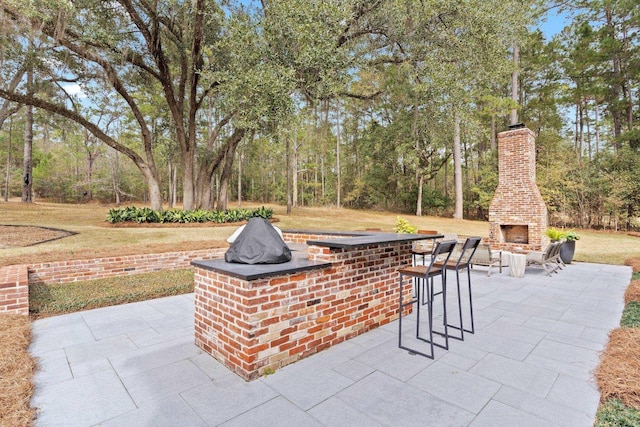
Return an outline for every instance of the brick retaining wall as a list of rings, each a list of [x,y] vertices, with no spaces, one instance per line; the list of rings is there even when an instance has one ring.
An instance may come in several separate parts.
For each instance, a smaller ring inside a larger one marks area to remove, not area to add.
[[[29,310],[28,295],[28,270],[26,265],[15,265],[0,268],[0,313],[20,314],[27,315]]]
[[[64,283],[152,272],[156,271],[186,268],[191,268],[191,261],[201,259],[222,258],[227,248],[214,248],[201,250],[136,255],[79,260],[61,261],[36,264],[29,264],[0,267],[0,312],[28,314],[28,286],[32,284],[43,284]]]
[[[85,280],[99,279],[117,276],[147,273],[155,271],[185,268],[190,268],[190,262],[199,259],[222,258],[227,248],[214,248],[201,250],[111,257],[85,260],[72,260],[29,265],[29,284],[43,283],[47,284],[58,283],[66,283]]]

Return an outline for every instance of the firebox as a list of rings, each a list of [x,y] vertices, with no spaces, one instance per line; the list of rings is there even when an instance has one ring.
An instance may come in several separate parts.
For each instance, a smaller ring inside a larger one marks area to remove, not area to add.
[[[489,208],[490,235],[489,242],[493,248],[509,250],[539,250],[546,246],[548,239],[545,235],[547,224],[547,209],[536,183],[535,140],[535,134],[529,129],[523,126],[512,128],[498,135],[498,152],[499,182]]]
[[[505,243],[528,244],[529,242],[528,229],[528,225],[505,225],[501,224],[500,229],[502,234],[502,238]]]

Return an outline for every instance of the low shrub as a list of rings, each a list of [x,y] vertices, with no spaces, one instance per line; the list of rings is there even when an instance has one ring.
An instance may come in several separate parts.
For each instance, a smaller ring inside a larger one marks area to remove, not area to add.
[[[168,210],[160,212],[146,207],[139,208],[131,206],[122,208],[114,208],[109,210],[106,217],[106,221],[113,224],[125,222],[146,223],[232,223],[244,221],[254,217],[261,217],[269,220],[273,215],[273,209],[263,207],[251,209],[247,208],[229,209],[224,211],[212,210]]]
[[[594,427],[605,427],[610,426],[629,427],[640,426],[640,411],[632,407],[627,406],[618,399],[610,399],[601,405],[596,415],[596,422],[594,423]]]
[[[397,218],[396,225],[394,228],[395,233],[408,234],[413,234],[417,233],[417,227],[412,225],[405,219],[398,216]]]
[[[640,328],[640,302],[636,301],[631,301],[626,304],[619,324],[623,327],[634,328]]]

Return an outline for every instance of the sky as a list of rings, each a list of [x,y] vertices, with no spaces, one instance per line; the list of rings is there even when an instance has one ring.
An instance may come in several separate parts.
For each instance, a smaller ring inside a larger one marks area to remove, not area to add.
[[[539,26],[548,42],[553,36],[561,32],[564,27],[570,23],[570,17],[565,13],[557,14],[557,9],[553,9],[549,11],[546,21]]]

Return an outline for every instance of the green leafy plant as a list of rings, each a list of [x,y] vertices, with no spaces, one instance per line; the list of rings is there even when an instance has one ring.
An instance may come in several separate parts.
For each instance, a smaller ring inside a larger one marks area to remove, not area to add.
[[[565,234],[564,239],[568,241],[573,241],[578,240],[580,239],[580,235],[579,235],[573,230],[569,230],[565,232]]]
[[[573,230],[567,230],[550,227],[545,232],[546,236],[550,238],[553,241],[558,241],[563,240],[572,241],[579,240],[580,236]]]
[[[640,425],[640,411],[634,408],[625,405],[618,399],[609,399],[601,405],[596,415],[596,422],[594,423],[594,427],[616,426],[628,426],[628,427]]]
[[[619,324],[623,327],[632,327],[636,328],[640,327],[640,302],[636,301],[630,301],[625,307]]]
[[[114,208],[109,210],[106,217],[106,221],[110,223],[132,222],[139,223],[204,223],[208,222],[219,223],[231,223],[245,221],[253,217],[261,217],[269,220],[273,215],[273,209],[262,207],[254,209],[243,208],[239,209],[231,209],[223,211],[214,210],[212,211],[199,209],[190,211],[178,210],[168,210],[161,212],[145,207],[139,208],[131,206],[123,208]]]
[[[409,234],[413,234],[417,233],[417,227],[410,224],[407,220],[402,218],[398,216],[397,218],[396,225],[394,228],[395,233]]]
[[[546,236],[550,238],[553,241],[558,241],[563,240],[565,236],[565,232],[563,230],[551,227],[545,231]]]

